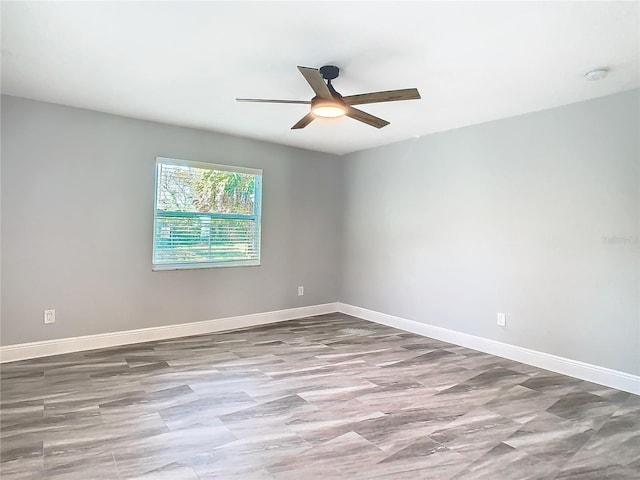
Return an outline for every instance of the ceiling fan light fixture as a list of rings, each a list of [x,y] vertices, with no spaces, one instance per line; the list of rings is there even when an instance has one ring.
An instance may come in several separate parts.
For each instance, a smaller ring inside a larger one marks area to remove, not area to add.
[[[311,111],[316,117],[331,118],[336,118],[345,115],[347,110],[345,106],[339,102],[327,99],[317,98],[312,101]]]

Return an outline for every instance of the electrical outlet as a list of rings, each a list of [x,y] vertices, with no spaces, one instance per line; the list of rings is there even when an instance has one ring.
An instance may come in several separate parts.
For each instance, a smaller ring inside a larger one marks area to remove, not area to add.
[[[499,313],[501,312],[497,313],[497,325],[500,326],[505,327],[506,325],[506,314],[504,313]]]
[[[55,312],[54,308],[49,310],[44,310],[44,324],[50,324],[55,323]]]
[[[298,286],[298,296],[303,296],[304,294],[304,287],[302,286]]]

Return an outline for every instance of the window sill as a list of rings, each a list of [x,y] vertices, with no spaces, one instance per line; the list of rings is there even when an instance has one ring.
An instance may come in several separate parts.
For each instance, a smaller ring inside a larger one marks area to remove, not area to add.
[[[188,270],[195,269],[221,268],[228,267],[249,267],[260,266],[261,264],[259,260],[253,261],[235,261],[215,263],[174,264],[164,264],[152,265],[152,271]]]

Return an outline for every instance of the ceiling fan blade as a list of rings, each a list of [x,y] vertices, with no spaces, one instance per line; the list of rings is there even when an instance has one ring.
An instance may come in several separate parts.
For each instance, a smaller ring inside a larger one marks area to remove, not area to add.
[[[376,117],[367,113],[357,109],[349,106],[346,115],[352,118],[372,126],[379,129],[389,124],[389,122],[378,117]]]
[[[310,104],[310,101],[294,100],[287,100],[265,99],[260,99],[240,98],[236,98],[236,101],[241,102],[267,103],[288,104]]]
[[[293,129],[301,129],[305,127],[312,122],[315,118],[315,116],[310,112],[298,121],[295,125],[290,128]]]
[[[375,92],[348,96],[343,97],[343,99],[347,105],[359,105],[363,104],[396,101],[404,100],[421,99],[420,94],[416,88],[412,88],[410,89],[405,89],[386,91]]]
[[[298,66],[298,68],[309,84],[318,97],[329,99],[333,99],[333,97],[320,73],[318,69],[311,68]]]

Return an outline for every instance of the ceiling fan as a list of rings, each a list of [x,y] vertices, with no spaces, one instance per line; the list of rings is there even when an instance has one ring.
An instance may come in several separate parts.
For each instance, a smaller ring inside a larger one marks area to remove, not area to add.
[[[347,96],[343,96],[335,90],[331,82],[339,76],[339,68],[332,65],[326,65],[319,69],[297,66],[298,69],[316,94],[310,101],[300,100],[286,100],[235,98],[239,102],[276,103],[289,104],[311,104],[311,111],[295,124],[291,129],[302,129],[312,122],[316,117],[330,118],[343,116],[347,116],[377,128],[381,128],[389,124],[389,122],[353,107],[355,105],[405,100],[420,99],[420,94],[416,88],[376,92]]]

